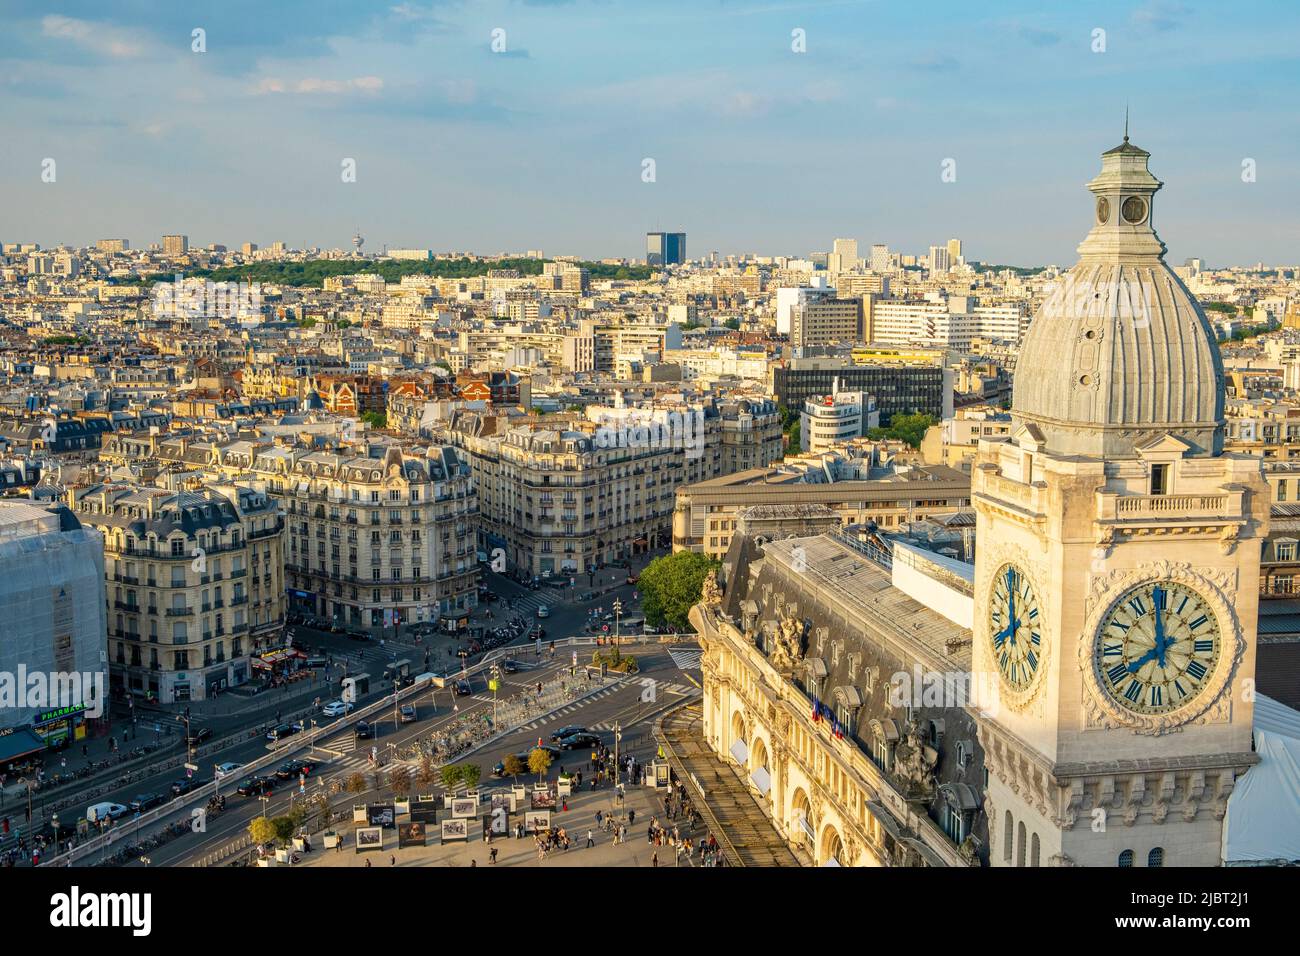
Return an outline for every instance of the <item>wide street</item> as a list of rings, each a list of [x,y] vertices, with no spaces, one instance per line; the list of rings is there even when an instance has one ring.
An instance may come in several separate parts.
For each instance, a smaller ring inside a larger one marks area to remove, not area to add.
[[[655,716],[667,707],[697,693],[695,678],[679,667],[674,656],[690,665],[691,653],[686,646],[670,655],[668,648],[655,644],[624,647],[625,653],[636,655],[641,671],[634,677],[607,680],[604,686],[540,719],[532,720],[484,748],[455,759],[455,763],[477,763],[484,771],[480,790],[509,784],[490,778],[491,768],[508,754],[526,750],[541,738],[547,742],[558,727],[577,724],[596,732],[611,747],[615,723],[623,728],[622,745],[644,761],[655,749],[649,734]],[[329,790],[331,785],[359,772],[372,785],[370,747],[374,747],[382,762],[463,715],[491,715],[493,698],[480,683],[472,696],[454,699],[449,689],[424,691],[415,700],[420,718],[415,723],[399,724],[389,715],[373,724],[378,733],[374,740],[355,741],[350,730],[330,736],[318,749],[293,745],[291,737],[282,750],[285,756],[312,757],[326,760],[311,775],[306,791],[307,795]],[[242,777],[237,773],[222,782],[222,793],[228,797],[225,812],[208,817],[206,833],[184,835],[151,852],[148,863],[155,866],[194,865],[244,838],[248,822],[258,815],[278,816],[287,812],[293,799],[299,799],[296,781],[281,782],[265,802],[256,796],[240,797],[233,792]],[[527,654],[519,659],[528,666],[502,680],[501,701],[513,693],[530,693],[538,683],[558,675],[567,680],[572,658],[567,647],[552,659],[544,648],[542,660],[534,665]],[[333,809],[346,811],[353,803],[374,802],[389,792],[372,790],[361,794],[341,793],[332,798]],[[589,685],[583,679],[583,666],[593,647],[585,645],[578,647],[580,665],[573,681],[582,695]],[[585,768],[589,753],[574,751],[571,769]],[[265,743],[248,748],[248,760],[267,752]],[[553,769],[553,778],[566,763],[562,756]],[[652,694],[643,679],[654,680]]]

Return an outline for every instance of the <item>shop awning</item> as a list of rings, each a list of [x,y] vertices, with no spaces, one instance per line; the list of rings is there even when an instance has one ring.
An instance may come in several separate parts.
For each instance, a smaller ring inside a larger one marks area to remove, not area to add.
[[[748,750],[746,743],[742,740],[736,740],[730,749],[731,754],[739,764],[743,765],[747,762]]]
[[[31,754],[42,752],[46,749],[46,743],[29,729],[25,728],[0,736],[0,765]]]
[[[771,780],[770,775],[766,768],[758,767],[751,775],[751,779],[762,795],[766,796],[770,790],[771,784]]]

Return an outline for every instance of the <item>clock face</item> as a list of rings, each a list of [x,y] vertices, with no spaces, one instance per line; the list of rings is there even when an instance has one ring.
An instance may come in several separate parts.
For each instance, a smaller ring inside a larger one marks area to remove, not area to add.
[[[1030,686],[1040,666],[1042,657],[1042,640],[1039,604],[1031,584],[1022,571],[1013,564],[1002,565],[992,581],[990,594],[990,633],[994,660],[1003,679],[1013,691],[1024,691]]]
[[[1145,220],[1147,210],[1146,203],[1142,198],[1135,196],[1129,196],[1123,203],[1121,210],[1125,222],[1131,224],[1139,224]]]
[[[1206,687],[1217,666],[1222,646],[1218,618],[1205,599],[1192,588],[1164,580],[1143,584],[1126,591],[1108,610],[1095,641],[1094,657],[1100,683],[1119,705],[1138,714],[1163,714],[1177,710],[1193,702]]]
[[[1109,221],[1110,215],[1109,200],[1104,197],[1099,197],[1096,204],[1096,210],[1097,220],[1099,224],[1104,224]]]

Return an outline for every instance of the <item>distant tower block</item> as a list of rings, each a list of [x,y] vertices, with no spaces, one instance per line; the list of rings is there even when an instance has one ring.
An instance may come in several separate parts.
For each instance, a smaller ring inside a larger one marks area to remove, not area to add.
[[[361,235],[358,229],[354,234],[351,240],[355,250],[359,255],[364,244],[364,239]]]

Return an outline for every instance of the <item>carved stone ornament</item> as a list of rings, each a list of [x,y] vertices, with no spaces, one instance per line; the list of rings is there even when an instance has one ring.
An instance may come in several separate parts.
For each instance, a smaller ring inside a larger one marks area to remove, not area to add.
[[[702,602],[709,608],[717,608],[721,604],[723,595],[719,583],[716,569],[710,569],[704,577],[702,587]]]
[[[998,573],[1006,564],[1012,564],[1028,578],[1040,611],[1040,620],[1051,621],[1049,589],[1043,586],[1042,570],[1023,549],[1010,544],[994,543],[985,548],[981,566],[990,571],[984,579],[976,582],[977,608],[982,612],[976,615],[972,632],[972,643],[978,643],[984,653],[983,659],[991,669],[992,673],[974,676],[985,679],[979,686],[999,688],[996,704],[1015,712],[1024,712],[1038,696],[1048,673],[1052,668],[1058,635],[1045,632],[1039,650],[1039,664],[1032,679],[1026,687],[1018,689],[1008,683],[993,663],[992,639],[989,612],[991,593]]]
[[[805,623],[784,612],[777,626],[770,655],[770,661],[775,668],[781,671],[789,671],[803,661],[805,650]]]
[[[908,800],[928,800],[933,796],[935,783],[934,770],[938,756],[937,752],[926,744],[920,729],[919,720],[914,717],[908,727],[907,732],[895,747],[894,772],[898,779],[906,785]]]
[[[1083,700],[1088,726],[1096,728],[1127,728],[1144,735],[1159,735],[1175,731],[1190,722],[1203,718],[1228,719],[1230,710],[1225,694],[1232,676],[1244,654],[1246,646],[1232,602],[1236,589],[1236,574],[1218,570],[1198,569],[1187,563],[1161,561],[1134,569],[1113,571],[1094,577],[1085,604],[1085,623],[1078,645],[1078,661],[1085,689]],[[1133,587],[1162,580],[1169,580],[1197,590],[1217,617],[1223,648],[1214,671],[1206,681],[1202,690],[1187,706],[1173,712],[1156,715],[1137,714],[1117,704],[1105,689],[1095,661],[1094,649],[1104,618],[1119,597]]]

